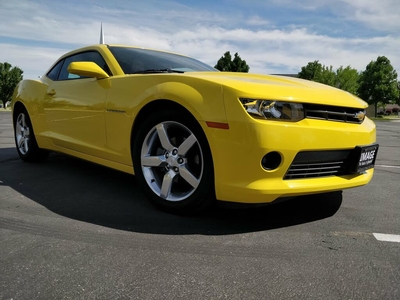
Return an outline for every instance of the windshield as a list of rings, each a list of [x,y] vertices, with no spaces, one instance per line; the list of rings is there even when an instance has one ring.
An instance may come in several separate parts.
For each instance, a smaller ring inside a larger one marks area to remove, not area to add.
[[[217,70],[206,64],[192,58],[174,54],[151,50],[134,48],[109,46],[109,49],[112,53],[118,62],[125,74],[146,73],[178,72],[178,73],[198,71],[217,71]]]

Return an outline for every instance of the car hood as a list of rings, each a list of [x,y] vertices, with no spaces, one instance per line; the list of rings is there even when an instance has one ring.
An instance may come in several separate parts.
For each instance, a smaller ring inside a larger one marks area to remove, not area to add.
[[[345,91],[322,84],[311,81],[287,76],[267,75],[261,75],[245,73],[219,72],[189,72],[184,74],[190,77],[194,77],[222,85],[225,89],[232,89],[236,91],[238,97],[262,99],[268,99],[306,103],[312,103],[339,106],[365,108],[369,105],[359,98]]]

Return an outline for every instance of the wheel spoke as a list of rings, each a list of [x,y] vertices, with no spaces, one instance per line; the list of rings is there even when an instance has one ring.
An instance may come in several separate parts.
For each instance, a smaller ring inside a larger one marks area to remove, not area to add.
[[[196,137],[192,134],[179,146],[178,150],[178,154],[181,155],[186,155],[186,154],[189,150],[197,141]]]
[[[29,139],[28,138],[24,138],[24,142],[23,147],[26,154],[28,150],[29,148],[29,144],[28,146]]]
[[[23,131],[24,127],[22,123],[23,123],[21,119],[21,115],[20,115],[17,120],[17,129],[21,132]]]
[[[165,164],[166,160],[164,155],[159,155],[161,156],[145,156],[141,158],[141,160],[142,166],[147,167],[157,167],[162,166]]]
[[[26,125],[25,116],[24,114],[21,114],[21,119],[22,127],[24,127],[25,129]]]
[[[186,168],[185,167],[181,167],[180,170],[180,174],[182,178],[190,184],[193,188],[197,188],[199,184],[199,180]]]
[[[170,194],[173,182],[173,180],[176,175],[176,174],[172,172],[168,172],[164,175],[163,179],[160,196],[161,197],[165,199],[167,199]]]
[[[16,139],[18,139],[17,143],[18,141],[18,148],[22,149],[20,148],[22,148],[25,141],[25,139],[22,135]]]
[[[25,120],[25,116],[22,112],[21,115],[20,113],[17,119],[17,122],[19,126],[19,127],[24,128],[26,125]]]
[[[20,131],[22,131],[23,127],[20,120],[17,120],[17,129]]]
[[[157,131],[161,144],[163,148],[169,151],[172,151],[174,148],[172,144],[171,144],[164,125],[163,124],[159,124],[157,127]]]

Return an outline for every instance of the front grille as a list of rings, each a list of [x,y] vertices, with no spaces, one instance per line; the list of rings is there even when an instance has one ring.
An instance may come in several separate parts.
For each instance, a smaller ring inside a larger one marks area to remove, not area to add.
[[[359,120],[357,117],[357,114],[366,112],[362,109],[358,108],[343,107],[335,106],[320,105],[312,104],[304,104],[305,118],[309,118],[334,121],[354,123],[362,123],[363,120]]]
[[[331,176],[336,175],[336,176],[349,174],[350,164],[352,152],[351,150],[338,150],[336,151],[313,151],[301,152],[297,154],[286,174],[284,179],[292,179],[311,178]]]

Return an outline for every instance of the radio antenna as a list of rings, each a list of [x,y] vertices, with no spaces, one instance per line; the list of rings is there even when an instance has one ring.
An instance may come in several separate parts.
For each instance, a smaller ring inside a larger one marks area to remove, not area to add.
[[[101,24],[100,39],[100,44],[104,44],[104,35],[102,27],[102,22]]]

